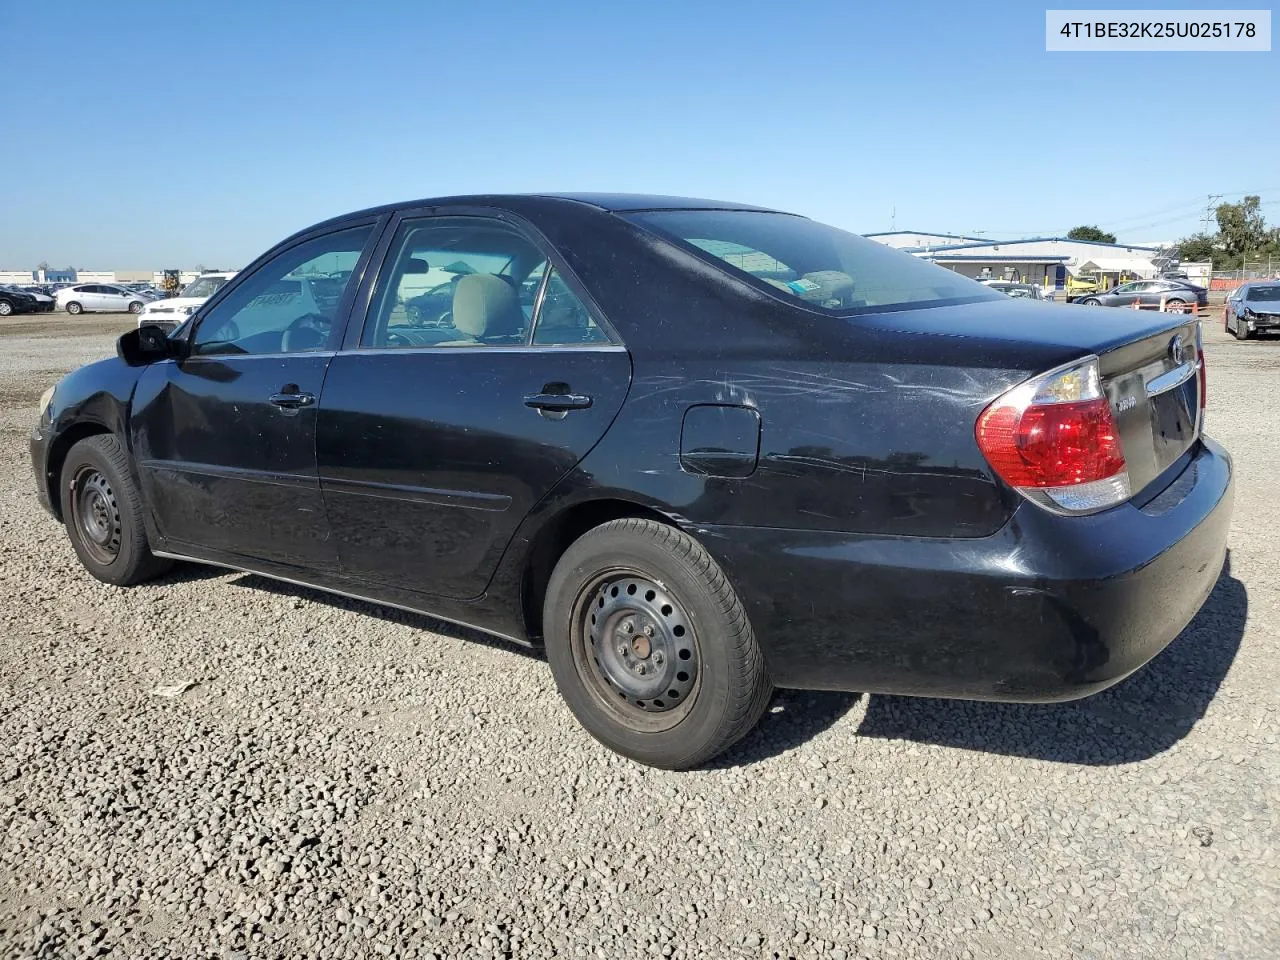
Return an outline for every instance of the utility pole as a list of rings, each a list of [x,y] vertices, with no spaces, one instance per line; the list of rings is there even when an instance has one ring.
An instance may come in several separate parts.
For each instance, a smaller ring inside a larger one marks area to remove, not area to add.
[[[1215,219],[1215,202],[1223,199],[1223,195],[1214,195],[1210,194],[1207,199],[1206,213],[1204,218],[1205,228],[1204,232],[1208,234]]]

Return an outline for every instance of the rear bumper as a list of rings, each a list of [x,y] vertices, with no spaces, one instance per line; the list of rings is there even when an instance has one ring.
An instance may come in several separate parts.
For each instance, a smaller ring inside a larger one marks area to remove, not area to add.
[[[736,527],[699,528],[702,541],[726,571],[745,604],[776,684],[790,687],[1009,701],[1058,701],[1086,696],[1120,681],[1159,653],[1190,621],[1214,587],[1222,568],[1233,501],[1232,466],[1227,453],[1206,440],[1177,479],[1144,507],[1125,505],[1091,517],[1062,518],[1025,503],[1001,532],[983,539],[883,538],[824,532]]]

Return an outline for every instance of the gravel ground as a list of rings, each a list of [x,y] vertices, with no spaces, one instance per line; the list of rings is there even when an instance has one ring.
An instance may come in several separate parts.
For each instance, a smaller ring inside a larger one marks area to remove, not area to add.
[[[128,320],[37,331],[0,327],[0,954],[18,957],[853,957],[1274,957],[1280,944],[1280,835],[1276,693],[1280,686],[1279,502],[1273,481],[1280,445],[1273,423],[1253,416],[1280,374],[1280,342],[1236,344],[1209,322],[1210,429],[1237,457],[1238,496],[1228,569],[1199,617],[1159,659],[1117,688],[1076,704],[1024,707],[873,696],[779,693],[758,731],[710,770],[676,775],[642,768],[607,753],[575,725],[540,658],[434,621],[239,575],[186,567],[160,583],[125,591],[100,585],[81,571],[61,529],[37,509],[25,441],[38,396],[56,371],[113,349],[105,330]]]

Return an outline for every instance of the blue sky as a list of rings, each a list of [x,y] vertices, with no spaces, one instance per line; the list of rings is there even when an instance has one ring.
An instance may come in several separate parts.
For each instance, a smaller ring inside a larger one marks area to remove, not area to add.
[[[0,269],[25,268],[38,262],[104,269],[240,265],[296,228],[361,206],[426,196],[489,191],[610,190],[675,193],[774,205],[861,232],[902,227],[1011,237],[1095,222],[1131,241],[1174,238],[1196,230],[1208,193],[1280,200],[1280,132],[1256,92],[1275,88],[1278,54],[1045,53],[1043,5],[1027,3],[689,2],[487,2],[472,0],[184,4],[135,0],[49,2],[4,7],[6,139],[0,150]],[[19,112],[29,114],[29,140],[15,138]],[[1280,221],[1280,204],[1267,204],[1268,220]]]

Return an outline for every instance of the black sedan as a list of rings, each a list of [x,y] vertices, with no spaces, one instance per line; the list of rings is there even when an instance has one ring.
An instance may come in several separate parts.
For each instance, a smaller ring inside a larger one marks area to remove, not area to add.
[[[1259,333],[1280,330],[1280,281],[1254,281],[1242,285],[1228,297],[1224,311],[1224,326],[1227,332],[1233,333],[1237,339],[1245,340]]]
[[[121,337],[116,357],[74,371],[46,395],[30,442],[38,491],[92,576],[116,585],[139,584],[181,559],[219,565],[454,620],[546,651],[557,685],[583,726],[612,749],[649,764],[681,769],[707,761],[753,728],[775,686],[1019,701],[1054,701],[1084,696],[1118,682],[1158,653],[1193,616],[1219,577],[1233,502],[1230,457],[1202,433],[1205,376],[1196,321],[1151,313],[1122,318],[1008,297],[931,263],[799,216],[730,204],[646,195],[452,197],[376,208],[322,223],[283,241],[230,281],[171,334],[146,326]],[[401,308],[426,270],[460,270],[447,319],[417,327]],[[316,299],[308,278],[349,271],[339,297]]]
[[[38,312],[40,308],[37,297],[10,285],[0,285],[0,317],[21,313]]]
[[[1195,312],[1207,305],[1207,291],[1204,287],[1180,280],[1159,279],[1133,281],[1121,284],[1104,293],[1095,293],[1075,298],[1075,302],[1093,306],[1132,307],[1137,303],[1146,308],[1157,309],[1163,304],[1166,310],[1172,312]]]

